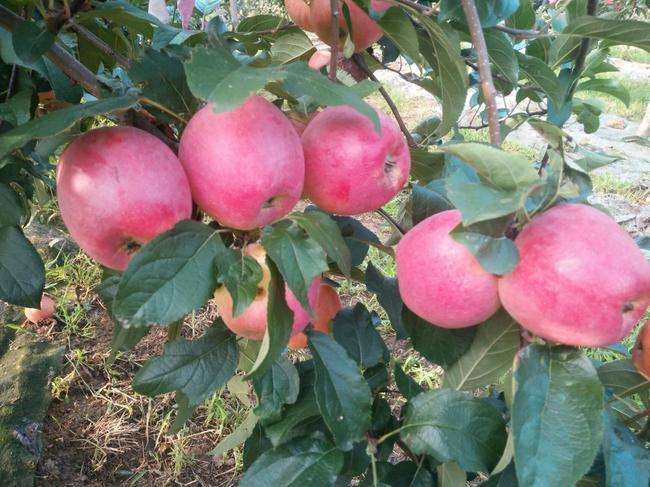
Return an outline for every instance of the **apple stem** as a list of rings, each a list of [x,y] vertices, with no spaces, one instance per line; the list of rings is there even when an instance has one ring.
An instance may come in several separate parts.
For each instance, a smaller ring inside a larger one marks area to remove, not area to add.
[[[339,15],[338,0],[330,0],[331,14],[331,39],[332,37],[331,55],[329,67],[329,79],[333,81],[336,80],[336,75],[338,59],[339,28]]]

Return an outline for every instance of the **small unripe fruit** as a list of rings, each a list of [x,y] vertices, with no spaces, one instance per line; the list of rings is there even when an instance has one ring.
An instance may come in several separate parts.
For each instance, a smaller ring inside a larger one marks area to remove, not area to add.
[[[632,360],[639,373],[649,380],[650,380],[650,322],[649,324],[644,325],[639,334],[635,345],[632,350]]]
[[[450,236],[450,232],[461,222],[461,213],[457,210],[449,210],[434,215],[422,221],[405,234],[397,246],[396,253],[397,281],[401,297],[408,308],[423,319],[435,325],[446,328],[461,328],[475,325],[484,321],[498,310],[497,278],[483,269],[472,253],[463,245],[457,242]]]
[[[227,227],[243,230],[258,228],[282,218],[294,207],[301,195],[304,179],[304,158],[299,136],[289,121],[277,107],[260,96],[251,96],[240,106],[228,112],[215,113],[211,105],[204,107],[193,116],[182,134],[179,151],[179,158],[187,174],[194,200],[208,214]]]
[[[499,283],[499,295],[505,309],[526,329],[542,338],[567,345],[597,347],[611,344],[627,336],[650,304],[650,265],[631,237],[612,219],[597,209],[581,204],[561,204],[536,217],[522,231],[515,240],[521,258],[514,271],[502,277]]]
[[[313,323],[314,330],[329,334],[331,331],[331,325],[332,321],[342,306],[338,294],[334,288],[322,282],[319,289],[317,301],[314,310],[315,317]],[[287,346],[294,349],[299,349],[307,347],[307,338],[306,333],[302,332],[292,336]]]
[[[24,313],[27,320],[35,324],[53,317],[55,312],[55,301],[51,297],[46,294],[43,294],[40,303],[40,309],[29,308],[25,308]]]
[[[302,136],[305,159],[305,185],[304,192],[314,203],[327,212],[345,215],[353,215],[375,210],[389,201],[401,190],[408,178],[410,167],[410,153],[406,142],[396,123],[383,113],[379,112],[380,132],[376,131],[372,121],[350,106],[337,106],[327,108],[316,115],[306,128]]]
[[[110,127],[89,131],[77,138],[64,150],[57,167],[57,195],[62,218],[72,237],[88,255],[107,267],[123,271],[127,266],[133,253],[143,244],[171,228],[178,222],[191,216],[192,202],[187,178],[176,156],[165,144],[155,137],[141,130],[131,127]]]

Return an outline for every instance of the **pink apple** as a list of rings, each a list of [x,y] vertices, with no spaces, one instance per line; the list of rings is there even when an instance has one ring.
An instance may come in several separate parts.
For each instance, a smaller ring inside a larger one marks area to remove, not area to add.
[[[348,105],[327,108],[315,116],[304,131],[302,138],[305,157],[305,194],[318,206],[328,212],[345,215],[353,215],[375,210],[389,201],[401,190],[408,178],[410,167],[410,155],[408,146],[396,123],[385,114],[378,112],[381,126],[380,134],[376,131],[371,120]]]
[[[331,58],[331,51],[322,49],[324,50],[318,50],[309,58],[308,65],[311,69],[318,70],[322,69],[324,67],[329,65]]]
[[[204,211],[225,226],[237,229],[248,230],[266,225],[283,217],[294,207],[302,192],[304,177],[304,159],[299,136],[282,112],[270,102],[259,96],[251,96],[246,102],[232,111],[215,113],[210,105],[198,111],[192,118],[182,134],[179,152],[179,158],[188,176],[193,198]]]
[[[400,294],[405,305],[418,316],[435,325],[446,328],[460,328],[479,324],[495,313],[500,306],[497,289],[497,277],[485,271],[470,251],[464,246],[453,239],[449,234],[461,221],[461,213],[457,210],[449,210],[434,215],[420,222],[403,237],[397,246],[396,254],[397,280]]]
[[[499,283],[499,294],[504,307],[525,329],[545,339],[569,345],[597,347],[611,344],[627,336],[650,304],[650,266],[630,236],[618,226],[616,222],[598,210],[582,204],[563,204],[555,207],[533,219],[514,240],[520,252],[520,260],[514,271],[502,277]]]
[[[370,4],[373,11],[381,13],[386,11],[394,5],[391,2],[383,0],[371,0]]]
[[[173,226],[179,221],[191,217],[192,203],[188,182],[182,167],[173,152],[157,138],[141,130],[131,127],[110,127],[89,131],[79,137],[67,147],[61,156],[57,169],[57,193],[62,218],[73,238],[88,255],[107,267],[122,270],[126,268],[133,253],[142,245]]]
[[[263,272],[263,277],[258,286],[258,292],[252,303],[239,315],[234,317],[232,313],[233,309],[233,303],[231,295],[225,286],[220,286],[215,292],[215,302],[220,315],[227,327],[235,333],[240,336],[254,340],[263,340],[267,324],[268,288],[270,280],[270,272],[266,263],[266,250],[258,243],[247,245],[245,254],[252,257],[261,265]],[[290,289],[285,285],[285,298],[288,306],[294,314],[293,319],[293,334],[299,333],[306,327],[310,320],[308,312],[304,309]],[[308,298],[310,305],[314,310],[318,300],[319,286],[322,278],[317,277],[312,282],[308,291]]]
[[[322,282],[318,292],[318,296],[314,310],[315,317],[313,323],[314,330],[329,334],[331,331],[331,325],[332,321],[342,306],[338,294],[334,288]],[[299,349],[307,347],[307,335],[303,332],[299,332],[290,339],[288,346],[294,349]]]
[[[50,318],[54,315],[55,311],[55,301],[51,297],[46,294],[43,294],[40,303],[39,309],[29,308],[25,308],[24,313],[27,320],[35,324]]]

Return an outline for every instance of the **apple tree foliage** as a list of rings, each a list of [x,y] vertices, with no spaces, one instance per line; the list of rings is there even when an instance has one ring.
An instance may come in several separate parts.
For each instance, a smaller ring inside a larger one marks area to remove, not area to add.
[[[242,236],[196,220],[184,221],[141,248],[123,274],[108,274],[98,290],[115,323],[113,354],[129,350],[155,326],[170,327],[163,354],[146,362],[134,377],[133,389],[148,396],[174,392],[178,404],[174,429],[179,429],[197,406],[223,388],[239,370],[257,394],[257,405],[241,425],[212,451],[217,455],[243,444],[245,470],[241,486],[346,485],[355,477],[365,486],[460,486],[475,478],[490,486],[649,485],[650,383],[637,374],[623,346],[612,347],[620,359],[602,364],[586,355],[584,350],[523,340],[521,327],[502,310],[479,326],[458,330],[441,329],[419,319],[401,303],[395,279],[385,276],[366,257],[371,246],[392,256],[392,250],[357,218],[330,216],[310,206],[258,232],[267,251],[271,275],[267,333],[261,343],[239,339],[218,320],[203,335],[189,341],[177,333],[184,317],[204,306],[220,283],[228,285],[241,309],[253,298],[259,274],[235,267]],[[151,130],[175,149],[186,120],[208,100],[220,111],[235,108],[253,93],[263,90],[279,104],[303,113],[321,106],[348,104],[375,121],[376,117],[364,98],[380,87],[369,79],[357,82],[340,68],[336,83],[305,65],[315,48],[306,34],[283,17],[263,15],[241,18],[234,28],[200,2],[185,30],[177,16],[168,24],[147,13],[146,1],[103,0],[3,0],[0,10],[0,300],[17,305],[37,307],[44,284],[43,262],[22,231],[40,187],[54,188],[52,165],[66,141],[98,124],[130,124]],[[618,81],[601,75],[617,69],[608,60],[610,46],[629,45],[650,51],[650,24],[630,17],[635,2],[476,0],[496,90],[503,95],[514,93],[521,109],[498,112],[501,140],[526,123],[545,138],[548,147],[535,163],[497,147],[463,141],[457,124],[467,102],[487,121],[467,23],[460,0],[396,1],[387,12],[371,12],[385,33],[373,52],[360,55],[371,72],[401,56],[421,72],[406,79],[438,98],[443,116],[423,119],[411,133],[412,174],[400,224],[407,228],[435,213],[454,207],[462,212],[463,224],[453,232],[489,272],[503,274],[515,267],[518,257],[506,222],[524,222],[559,201],[584,202],[592,189],[589,172],[616,159],[578,146],[561,128],[572,114],[589,134],[599,128],[600,102],[574,94],[584,91],[604,92],[628,104],[630,95]],[[286,354],[292,319],[282,291],[285,282],[303,303],[312,277],[325,271],[330,276],[358,281],[377,297],[397,338],[444,371],[439,387],[427,390],[410,377],[377,330],[378,316],[359,303],[338,313],[330,335],[308,330],[308,358],[293,363]],[[354,0],[367,11],[369,2]]]

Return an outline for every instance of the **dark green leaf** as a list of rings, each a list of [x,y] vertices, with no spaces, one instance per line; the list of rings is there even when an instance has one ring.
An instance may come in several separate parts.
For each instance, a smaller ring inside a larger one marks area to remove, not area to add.
[[[479,262],[484,270],[490,273],[498,275],[503,275],[513,271],[519,260],[519,252],[513,241],[505,237],[493,237],[479,233],[460,230],[452,231],[451,235],[454,240],[462,244],[469,249]]]
[[[393,328],[400,339],[407,338],[408,335],[402,322],[402,314],[403,304],[399,292],[396,279],[383,276],[380,271],[375,268],[371,261],[369,262],[365,274],[365,282],[368,290],[375,294],[379,303],[386,312]]]
[[[454,208],[454,207],[447,197],[445,187],[445,181],[441,179],[437,179],[429,182],[425,187],[414,183],[412,190],[412,217],[414,225],[434,214]]]
[[[412,378],[406,373],[398,363],[395,363],[394,372],[394,378],[398,389],[403,396],[404,396],[408,401],[425,390]]]
[[[342,236],[351,253],[351,266],[355,267],[361,264],[367,255],[369,248],[368,244],[381,245],[379,238],[373,232],[367,228],[360,222],[354,218],[346,216],[334,216],[332,217],[339,227]]]
[[[259,421],[255,426],[251,434],[245,442],[243,450],[243,466],[246,471],[254,461],[263,453],[271,449],[272,447],[270,440],[265,435],[261,425],[260,425]]]
[[[0,230],[0,300],[19,306],[34,308],[39,308],[45,282],[45,273],[43,263],[37,251],[24,235],[21,230],[13,226],[2,226]]]
[[[437,485],[432,474],[428,471],[424,465],[424,459],[419,465],[412,461],[402,461],[396,464],[388,466],[381,476],[381,481],[386,485],[393,487],[429,487]],[[367,477],[371,477],[370,473]]]
[[[287,358],[282,356],[276,360],[268,370],[262,375],[252,382],[258,398],[258,406],[254,409],[257,416],[266,421],[275,421],[279,419],[282,408],[285,404],[292,404],[296,402],[299,391],[299,378],[298,373],[295,367]]]
[[[488,481],[483,484],[482,483],[482,487],[518,487],[518,483],[515,469],[514,462],[511,462],[502,472],[496,475],[491,476]]]
[[[310,309],[307,293],[313,279],[329,269],[327,263],[325,251],[318,243],[307,235],[303,229],[287,220],[283,220],[272,226],[265,227],[262,234],[262,243],[269,256],[275,263],[290,289],[305,309]]]
[[[630,103],[630,94],[627,88],[618,79],[606,78],[596,78],[587,80],[580,83],[577,88],[577,91],[591,91],[608,94],[618,99],[628,107]]]
[[[113,111],[129,108],[136,103],[137,98],[133,96],[125,96],[84,103],[64,108],[50,112],[46,115],[39,117],[0,135],[0,160],[13,150],[21,147],[32,139],[39,139],[55,135],[65,130],[81,119],[98,115],[105,115]]]
[[[363,375],[373,395],[377,394],[378,392],[383,391],[387,388],[389,377],[388,370],[385,363],[381,362],[374,366],[363,370]],[[385,357],[387,362],[389,360]]]
[[[259,284],[263,277],[263,273],[262,268],[256,260],[238,251],[227,249],[229,250],[217,254],[215,261],[217,272],[217,280],[220,284],[225,285],[233,301],[233,308],[232,312],[233,316],[238,316],[245,311],[253,301],[257,294]]]
[[[620,397],[624,397],[630,394],[630,391],[640,391],[644,384],[648,384],[648,389],[650,389],[650,384],[643,376],[639,374],[631,359],[622,359],[609,362],[602,365],[597,370],[599,378],[603,386],[609,389]]]
[[[217,284],[213,264],[216,254],[226,251],[218,233],[206,225],[199,222],[186,220],[178,223],[175,227],[152,240],[139,250],[129,264],[120,283],[113,307],[114,316],[124,327],[145,326],[155,323],[165,325],[178,320],[190,312],[202,306],[212,295]]]
[[[464,392],[442,389],[422,393],[409,401],[409,405],[400,434],[402,439],[414,453],[431,455],[440,462],[455,461],[463,469],[475,472],[488,471],[497,463],[505,446],[507,438],[504,420],[496,409],[484,401]]]
[[[520,29],[531,29],[535,26],[536,18],[535,9],[534,9],[532,0],[519,0],[519,6],[515,12],[506,21],[506,25],[513,28]]]
[[[235,374],[238,360],[238,350],[235,337],[222,323],[217,322],[200,339],[189,341],[182,337],[165,345],[163,355],[149,359],[137,373],[133,382],[133,389],[140,393],[151,396],[174,391],[179,391],[186,395],[191,406],[199,404],[221,387]]]
[[[362,440],[365,433],[370,427],[372,398],[370,389],[360,372],[358,366],[347,354],[344,348],[338,344],[328,335],[311,330],[308,334],[309,347],[314,359],[316,376],[314,388],[319,409],[339,448],[344,451],[350,450],[354,442]]]
[[[399,49],[403,54],[407,56],[414,62],[421,65],[422,63],[422,57],[419,51],[418,37],[412,22],[404,10],[398,7],[391,7],[381,18],[378,23],[385,34]]]
[[[650,476],[650,452],[639,441],[636,437],[616,416],[610,409],[605,409],[604,414],[604,431],[602,448],[606,469],[606,487],[644,486],[649,484]]]
[[[0,183],[0,227],[9,226],[20,226],[25,215],[25,212],[20,198],[12,188],[6,184]]]
[[[437,466],[438,487],[466,487],[467,476],[465,471],[461,468],[460,468],[456,462],[447,462]]]
[[[35,22],[25,21],[17,25],[12,34],[12,40],[14,51],[21,60],[26,63],[31,63],[35,62],[48,51],[55,41],[55,36],[52,32],[42,29]]]
[[[520,77],[527,79],[532,83],[533,87],[542,91],[548,96],[549,100],[558,106],[562,106],[564,97],[564,91],[556,75],[546,63],[538,58],[522,54],[518,52],[516,53],[520,71]]]
[[[304,229],[311,238],[321,246],[326,253],[338,266],[345,276],[349,276],[351,271],[351,256],[350,251],[343,238],[340,230],[336,222],[328,215],[322,211],[314,210],[310,210],[303,213],[295,213],[290,216],[298,225]]]
[[[498,383],[500,378],[512,367],[515,356],[519,349],[520,337],[520,327],[505,311],[501,310],[477,327],[477,332],[469,350],[451,367],[447,371],[443,386],[459,390],[469,391],[492,384]]]
[[[565,347],[552,348],[533,344],[525,348],[520,354],[520,361],[515,373],[516,390],[512,407],[512,429],[514,436],[515,461],[518,479],[522,485],[572,485],[588,471],[598,450],[602,436],[603,390],[594,367],[581,350]]]
[[[425,184],[432,180],[440,177],[444,163],[444,155],[438,152],[430,152],[424,149],[418,148],[410,148],[411,162],[411,176],[421,184]],[[428,132],[429,137],[433,137],[435,134]]]
[[[240,483],[240,487],[286,487],[323,486],[333,485],[343,465],[343,453],[326,440],[311,438],[302,438],[270,450],[260,455],[245,473]]]
[[[22,89],[15,94],[4,103],[0,103],[0,118],[14,126],[21,125],[29,121],[32,115],[32,109],[34,94],[32,89]]]
[[[379,363],[388,353],[386,346],[374,325],[373,317],[362,303],[358,303],[352,308],[345,308],[338,312],[333,322],[333,335],[335,339],[345,350],[350,358],[354,359],[361,368],[366,369]]]
[[[501,91],[509,93],[514,85],[516,85],[519,77],[519,66],[512,43],[509,37],[504,33],[495,29],[489,29],[484,32],[485,39],[492,68],[494,72],[507,80],[510,85],[506,91],[504,88],[504,83],[498,79],[494,80]]]
[[[402,317],[404,325],[410,336],[413,347],[428,360],[441,366],[446,369],[452,365],[466,353],[470,347],[477,331],[477,327],[450,329],[438,327],[420,318],[404,306]]]

